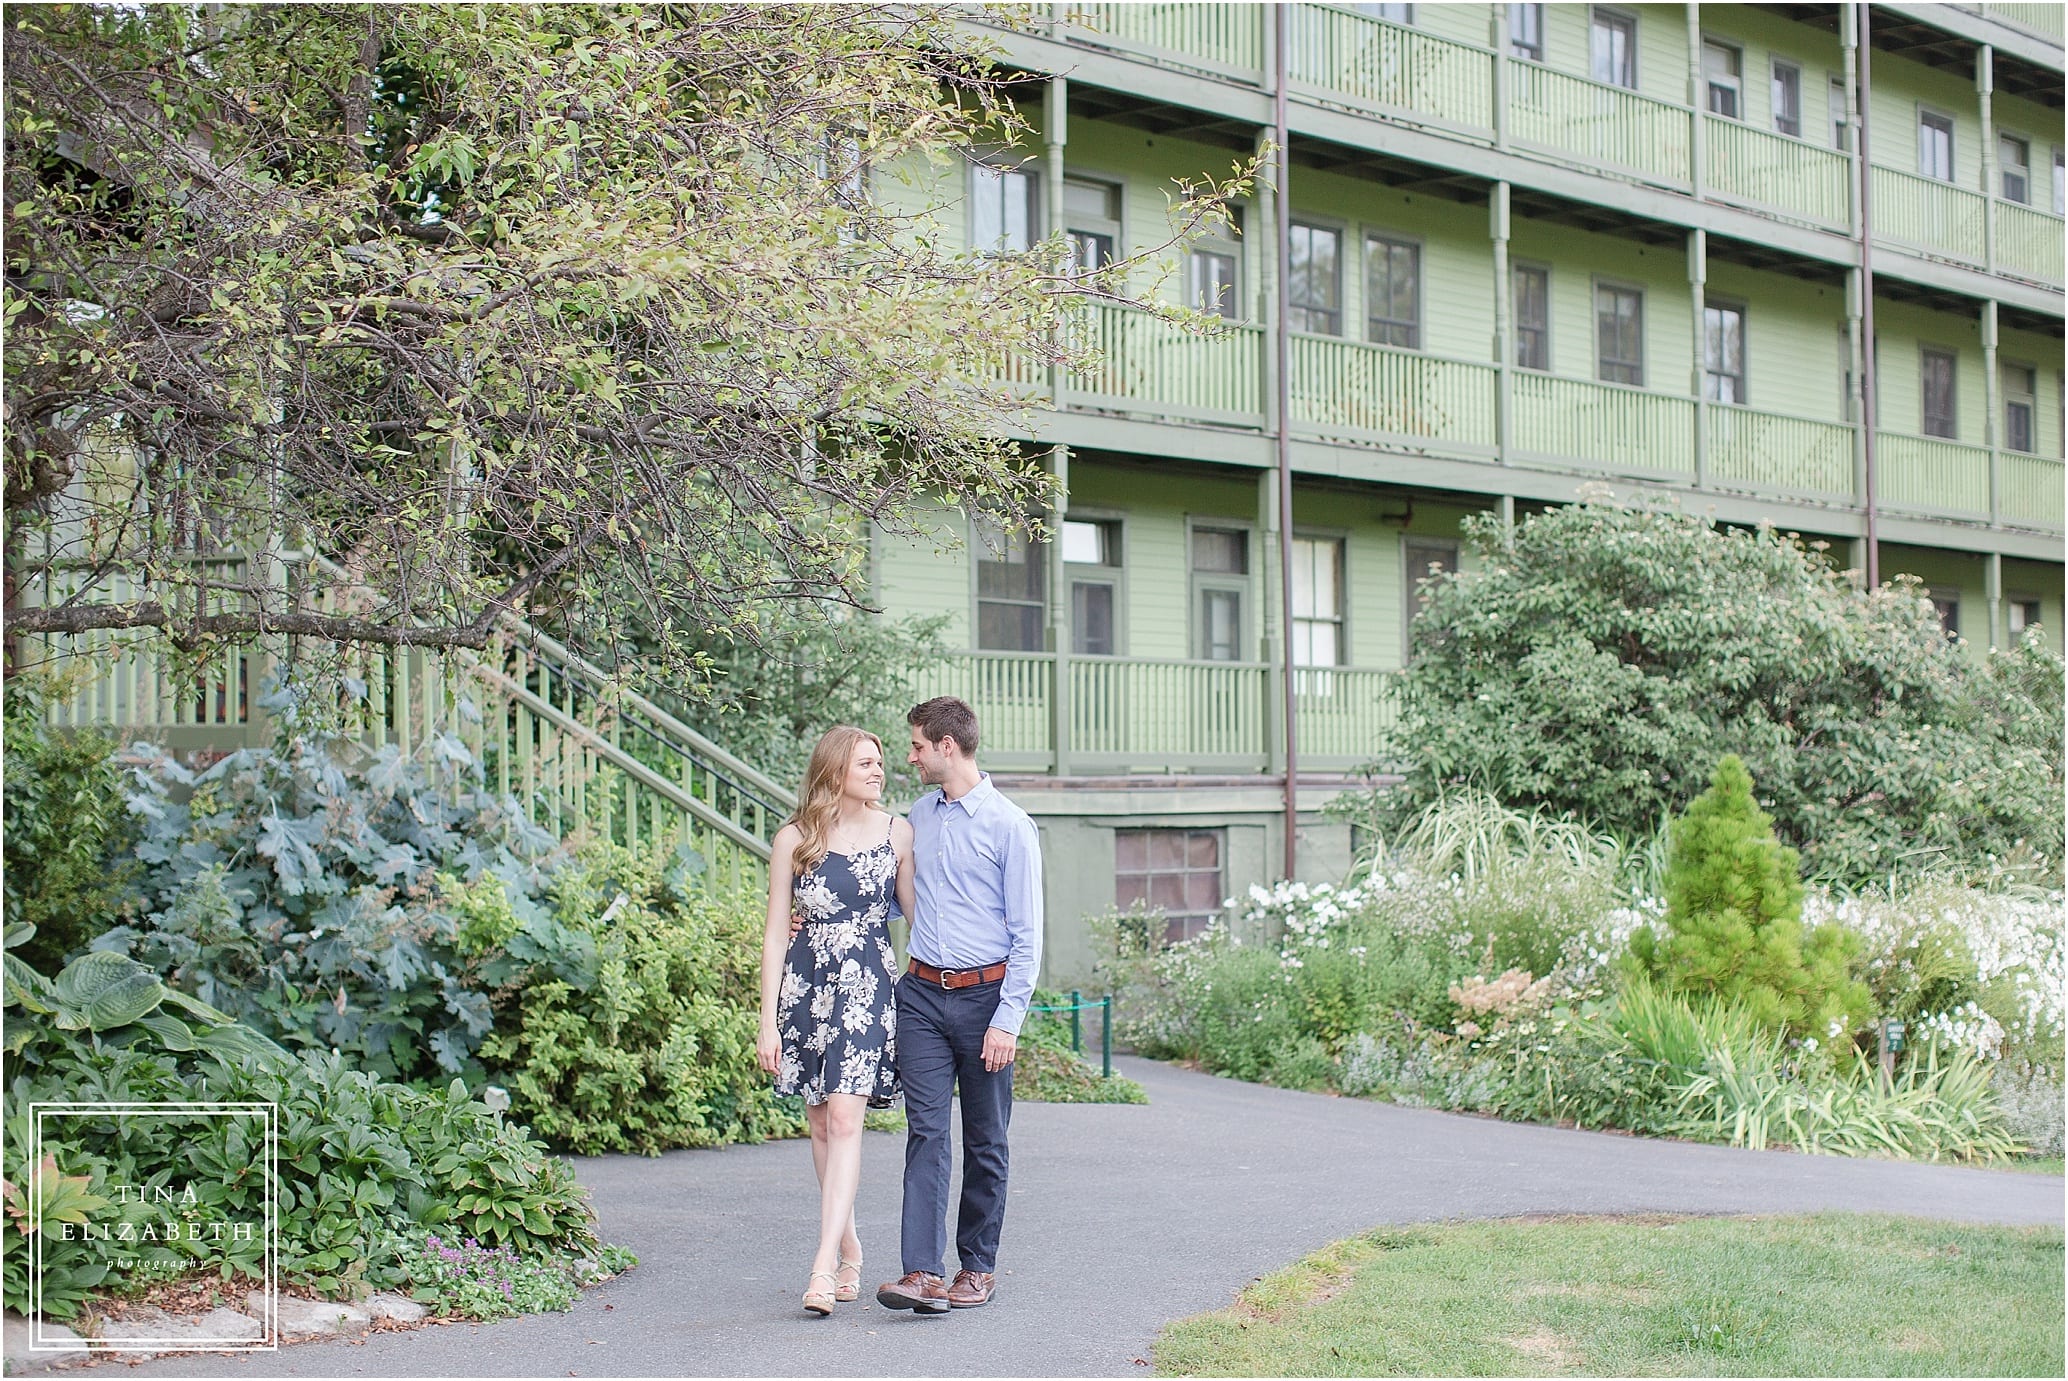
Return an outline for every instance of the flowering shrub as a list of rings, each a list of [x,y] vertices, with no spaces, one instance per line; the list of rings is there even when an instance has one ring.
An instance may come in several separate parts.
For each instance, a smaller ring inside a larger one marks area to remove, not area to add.
[[[621,1248],[604,1246],[595,1257],[521,1255],[506,1247],[485,1245],[472,1236],[463,1238],[420,1230],[390,1235],[375,1252],[379,1274],[404,1286],[413,1298],[432,1307],[438,1314],[477,1319],[490,1319],[571,1308],[579,1287],[637,1264],[635,1256]]]

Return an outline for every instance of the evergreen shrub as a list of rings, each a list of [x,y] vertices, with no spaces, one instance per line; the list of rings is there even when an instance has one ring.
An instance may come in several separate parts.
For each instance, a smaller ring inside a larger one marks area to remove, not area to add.
[[[1831,1040],[1864,1023],[1872,1013],[1868,990],[1847,972],[1858,942],[1843,928],[1826,924],[1806,932],[1801,920],[1802,894],[1795,851],[1775,840],[1770,819],[1753,800],[1751,778],[1740,758],[1728,754],[1716,764],[1709,787],[1672,823],[1665,879],[1664,935],[1642,926],[1630,937],[1631,962],[1657,975],[1670,988],[1697,994],[1714,994],[1738,1006],[1760,1026]]]

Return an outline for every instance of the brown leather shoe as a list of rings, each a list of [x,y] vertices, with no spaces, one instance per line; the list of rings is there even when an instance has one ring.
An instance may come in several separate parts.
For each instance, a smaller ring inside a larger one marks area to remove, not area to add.
[[[887,1308],[926,1314],[945,1314],[950,1307],[950,1296],[939,1275],[913,1270],[895,1281],[879,1286],[876,1294],[877,1302]]]
[[[948,1304],[953,1308],[968,1308],[981,1306],[989,1302],[995,1290],[995,1278],[993,1273],[973,1271],[965,1269],[958,1271],[947,1293]]]

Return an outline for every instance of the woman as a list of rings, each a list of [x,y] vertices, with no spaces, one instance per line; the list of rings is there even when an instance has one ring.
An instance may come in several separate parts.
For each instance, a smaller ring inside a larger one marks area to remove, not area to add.
[[[886,927],[892,907],[908,917],[913,909],[912,829],[879,807],[886,772],[880,740],[865,730],[842,725],[826,732],[811,754],[798,810],[773,839],[763,959],[758,1061],[775,1076],[777,1093],[804,1096],[821,1196],[820,1238],[802,1305],[820,1317],[859,1295],[862,1258],[854,1221],[864,1110],[873,1100],[884,1105],[899,1092],[895,1066],[895,958]],[[791,939],[792,911],[804,922]]]

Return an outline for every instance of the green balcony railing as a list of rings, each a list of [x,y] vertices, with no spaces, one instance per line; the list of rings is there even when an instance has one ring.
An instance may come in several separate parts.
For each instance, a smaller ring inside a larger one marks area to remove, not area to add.
[[[1186,770],[1261,771],[1267,764],[1265,709],[1269,668],[1263,664],[1087,657],[1070,660],[1071,765],[1100,770]]]
[[[1690,398],[1654,393],[1638,388],[1520,371],[1514,378],[1516,448],[1535,462],[1567,465],[1578,463],[1612,472],[1687,480],[1693,479],[1694,403]]]
[[[1299,334],[1291,338],[1289,382],[1292,420],[1297,429],[1339,438],[1399,444],[1446,443],[1445,449],[1492,455],[1498,443],[1495,431],[1497,370],[1491,365],[1323,336]]]
[[[2056,2],[2045,3],[1985,3],[1973,7],[1986,16],[2006,22],[2051,39],[2058,45],[2064,39],[2064,7]]]
[[[1289,11],[1287,64],[1289,82],[1324,98],[1366,108],[1410,115],[1491,137],[1494,129],[1493,54],[1487,49],[1436,36],[1417,29],[1331,6],[1300,4]]]
[[[1259,79],[1263,62],[1263,33],[1258,6],[1241,4],[1179,3],[1080,3],[1071,5],[1068,16],[1071,39],[1163,57],[1177,57],[1191,66],[1251,81]]]
[[[2062,218],[2018,203],[2000,200],[1995,203],[1996,268],[2049,284],[2064,282],[2064,227],[2068,225]]]
[[[1299,668],[1293,673],[1299,757],[1303,767],[1349,769],[1374,760],[1380,734],[1394,725],[1397,706],[1392,693],[1396,672],[1351,668]]]
[[[2062,459],[2003,450],[2000,454],[2000,519],[2008,524],[2060,531],[2064,506],[2064,463]]]
[[[1529,61],[1515,60],[1509,64],[1508,130],[1512,141],[1551,153],[1564,161],[1576,161],[1626,171],[1643,179],[1683,189],[1692,186],[1692,111],[1684,105],[1666,102]]]
[[[1873,220],[1876,239],[1908,245],[1933,255],[1979,266],[1985,261],[1984,199],[1980,194],[1943,181],[1877,165],[1872,168]]]
[[[982,749],[987,758],[1003,768],[1048,771],[1054,762],[1050,706],[1054,682],[1055,658],[1041,653],[978,652],[953,654],[910,669],[906,677],[908,695],[914,702],[940,695],[958,696],[976,710],[982,730]]]
[[[1851,225],[1852,199],[1849,187],[1850,159],[1842,152],[1736,120],[1705,114],[1706,154],[1705,184],[1714,192],[1790,218],[1806,220],[1821,227],[1842,230]]]
[[[1964,518],[1987,518],[1990,508],[1990,451],[1944,439],[1877,431],[1878,502],[1882,507]]]
[[[1066,383],[1067,403],[1180,419],[1253,424],[1262,410],[1260,369],[1264,335],[1260,328],[1234,325],[1212,336],[1192,333],[1145,311],[1100,304],[1092,307],[1074,327],[1098,353],[1098,362],[1090,369],[1073,374]]]
[[[1854,428],[1844,424],[1818,421],[1725,404],[1708,405],[1708,478],[1718,486],[1758,492],[1780,492],[1826,498],[1850,498],[1854,489]]]

